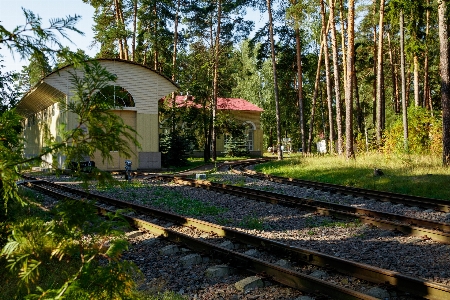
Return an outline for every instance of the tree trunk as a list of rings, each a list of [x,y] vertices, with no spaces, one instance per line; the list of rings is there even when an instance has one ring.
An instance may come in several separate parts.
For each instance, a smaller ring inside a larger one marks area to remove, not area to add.
[[[302,153],[306,152],[306,138],[304,114],[303,92],[302,75],[301,51],[301,45],[299,28],[299,24],[295,27],[296,47],[297,66],[298,88],[298,94],[299,116],[300,129],[301,137],[301,141]]]
[[[384,0],[380,0],[379,19],[379,31],[377,61],[376,91],[376,135],[378,147],[380,147],[382,142],[383,117],[382,119],[383,114],[382,110],[384,109],[382,98],[382,89],[383,75],[384,77],[383,70],[383,46],[384,24],[383,26],[384,20]]]
[[[116,21],[118,26],[120,29],[125,31],[125,21],[123,15],[123,11],[122,4],[121,0],[115,0],[116,17]],[[119,50],[119,54],[120,58],[125,60],[129,60],[128,51],[127,38],[120,37],[119,40],[119,45],[120,49]]]
[[[387,36],[388,40],[389,54],[391,69],[391,73],[393,89],[394,102],[393,107],[393,108],[396,114],[400,113],[400,104],[398,86],[398,77],[397,70],[394,63],[393,53],[390,36],[390,34],[388,31]]]
[[[425,40],[424,63],[424,76],[423,93],[424,91],[423,98],[423,107],[430,109],[430,107],[429,102],[432,100],[428,97],[429,93],[429,74],[428,49],[428,45],[429,25],[430,11],[429,6],[430,2],[431,1],[427,0],[426,22]]]
[[[315,111],[318,92],[320,76],[321,61],[322,51],[323,49],[321,44],[319,55],[318,63],[316,73],[314,89],[312,102],[311,105],[310,123],[309,125],[308,146],[307,153],[311,153],[312,143],[312,138],[314,126]]]
[[[439,2],[438,9],[440,51],[440,69],[442,110],[443,130],[443,166],[450,166],[450,91],[449,48],[448,38],[449,38],[448,30],[447,7],[447,0],[443,0]]]
[[[176,72],[177,52],[178,31],[178,14],[179,10],[180,0],[177,0],[177,5],[174,23],[174,43],[172,59],[172,81],[175,82],[176,78]],[[176,97],[177,92],[173,92],[172,95],[172,107],[173,119],[172,132],[176,131],[175,130],[175,117]],[[137,0],[135,0],[136,2],[137,4]]]
[[[277,150],[278,160],[283,160],[283,154],[281,150],[281,129],[280,110],[279,106],[278,85],[276,69],[276,61],[274,44],[273,29],[273,24],[271,6],[271,0],[267,0],[267,7],[269,19],[269,35],[271,47],[272,68],[273,70],[274,89],[275,97],[276,118],[277,128]]]
[[[114,0],[115,11],[116,25],[119,27],[121,27],[121,21],[120,14],[119,10],[121,9],[119,0]],[[123,42],[121,37],[118,38],[119,50],[119,57],[120,59],[124,59],[125,54]]]
[[[329,129],[330,153],[334,153],[334,125],[333,127],[334,121],[333,115],[332,96],[332,88],[330,67],[328,49],[328,30],[326,30],[326,21],[324,4],[324,0],[321,0],[321,5],[322,27],[323,37],[325,66],[326,84],[327,97],[328,111]],[[331,24],[335,20],[331,20],[331,16],[330,15]]]
[[[355,4],[355,0],[349,0],[348,5],[347,38],[348,36],[347,55],[347,85],[345,91],[346,113],[346,155],[347,159],[354,159],[355,155],[353,143],[353,98],[352,94],[353,88],[353,79],[352,81],[354,71],[353,67],[354,61],[354,41],[355,35],[354,28]]]
[[[338,56],[337,43],[335,23],[335,5],[334,0],[329,0],[329,4],[330,8],[329,10],[330,14],[331,36],[332,54],[333,62],[334,80],[335,94],[336,116],[337,142],[337,151],[338,155],[343,155],[343,148],[342,125],[342,118],[341,97],[340,82],[339,65]]]
[[[133,26],[132,45],[132,61],[135,61],[136,40],[137,21],[137,4],[138,0],[133,0]]]
[[[319,86],[320,74],[321,64],[323,49],[323,45],[324,41],[323,38],[320,44],[319,56],[316,73],[314,89],[312,102],[311,107],[310,123],[309,130],[308,143],[308,147],[307,152],[311,154],[312,138],[314,126],[315,109],[317,98]],[[328,24],[327,26],[326,31],[328,31]],[[321,38],[323,37],[323,33],[322,32]],[[330,19],[328,23],[329,25]]]
[[[401,10],[400,13],[400,52],[401,64],[401,68],[402,102],[403,123],[403,127],[404,147],[405,151],[408,151],[408,123],[407,114],[406,91],[405,69],[404,46],[404,31],[403,27],[404,23],[403,10]]]
[[[405,96],[406,98],[406,106],[409,107],[410,96],[411,78],[411,73],[409,68],[407,68],[406,64],[406,60],[405,62],[405,70],[406,92]]]
[[[153,10],[153,14],[155,19],[153,23],[153,49],[154,69],[155,71],[159,71],[159,53],[158,46],[158,25],[157,6],[157,1],[155,1],[154,4]]]
[[[373,24],[373,70],[374,78],[372,84],[372,105],[373,103],[372,117],[373,125],[376,132],[377,124],[377,29],[375,17],[377,8],[377,0],[373,0],[373,15],[374,17]]]
[[[178,33],[178,17],[180,4],[180,0],[177,0],[177,5],[174,23],[174,42],[172,60],[172,81],[176,82],[175,81],[176,77],[176,73],[177,53]]]
[[[430,107],[429,102],[432,100],[428,97],[429,93],[429,73],[428,50],[428,46],[429,24],[430,12],[429,5],[430,1],[428,0],[427,1],[426,22],[425,40],[424,63],[424,79],[423,90],[424,94],[423,95],[423,107],[430,109]]]
[[[343,65],[342,63],[343,75],[343,81],[344,91],[347,84],[347,66],[346,47],[346,43],[345,33],[346,29],[345,26],[344,9],[343,0],[340,0],[340,10],[341,28],[341,39],[342,55],[342,59]]]
[[[356,67],[354,63],[353,68],[353,83],[355,92],[356,112],[357,128],[359,133],[363,133],[363,123],[364,119],[361,107],[360,99],[359,95],[358,80],[356,72]]]
[[[211,142],[212,150],[212,160],[215,161],[217,160],[217,155],[216,144],[217,136],[216,123],[217,105],[218,91],[219,69],[220,42],[221,21],[222,9],[222,0],[218,0],[217,5],[217,22],[215,42],[214,65],[213,91],[212,116],[212,124],[213,122],[212,131],[212,138]]]
[[[419,65],[418,56],[416,52],[413,57],[414,71],[414,102],[416,107],[419,107],[420,105],[419,85]]]

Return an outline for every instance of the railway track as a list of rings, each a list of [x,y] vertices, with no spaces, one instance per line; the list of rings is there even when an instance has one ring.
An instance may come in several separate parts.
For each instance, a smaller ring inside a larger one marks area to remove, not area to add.
[[[315,189],[331,193],[335,193],[345,195],[350,195],[356,197],[362,197],[368,199],[373,199],[378,201],[395,203],[410,206],[416,206],[421,208],[450,213],[450,202],[446,200],[423,197],[382,191],[372,190],[326,183],[284,177],[261,173],[246,169],[248,166],[261,162],[243,161],[244,162],[233,164],[233,171],[235,172],[253,178],[264,180],[268,180],[277,183]]]
[[[401,215],[387,213],[379,211],[371,210],[304,198],[300,198],[271,192],[257,190],[249,188],[212,182],[203,180],[197,180],[181,177],[165,175],[156,177],[156,179],[166,181],[172,181],[179,184],[206,189],[222,193],[226,193],[248,198],[254,200],[283,205],[313,212],[322,215],[332,216],[341,219],[353,220],[357,219],[364,223],[372,225],[381,228],[401,232],[405,234],[433,240],[444,243],[450,244],[450,224],[446,223],[408,217]]]
[[[46,193],[52,193],[53,197],[65,198],[69,192],[73,196],[90,199],[112,206],[122,208],[130,208],[139,214],[144,214],[168,220],[174,223],[206,232],[211,232],[220,237],[226,237],[234,241],[255,247],[267,252],[280,254],[295,261],[333,269],[337,272],[349,275],[375,283],[388,283],[400,291],[404,291],[416,296],[431,299],[450,299],[450,289],[446,286],[404,275],[399,273],[345,260],[306,249],[289,246],[285,244],[261,238],[238,231],[203,221],[178,215],[101,196],[91,194],[52,183],[41,181],[33,181],[28,184],[34,188]],[[323,293],[331,295],[333,299],[375,299],[370,296],[338,286],[322,280],[268,263],[216,245],[195,239],[181,233],[141,219],[141,218],[126,217],[136,226],[166,237],[171,240],[184,243],[194,250],[210,253],[217,256],[224,257],[231,263],[257,273],[263,273],[280,283],[309,292],[315,292],[319,289]]]

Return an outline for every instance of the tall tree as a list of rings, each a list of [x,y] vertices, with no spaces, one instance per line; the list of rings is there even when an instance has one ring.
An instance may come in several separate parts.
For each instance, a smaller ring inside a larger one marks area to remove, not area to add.
[[[271,0],[266,0],[267,5],[267,9],[269,20],[269,36],[271,48],[271,54],[273,74],[274,89],[275,101],[276,114],[277,134],[277,151],[278,161],[283,159],[281,136],[282,135],[281,130],[280,109],[278,88],[276,63],[275,46],[273,30],[273,22],[272,15]]]
[[[127,37],[125,25],[125,21],[123,11],[123,4],[121,0],[114,0],[115,15],[116,25],[118,30],[121,34],[118,39],[119,47],[119,58],[121,59],[128,60],[128,52]]]
[[[355,0],[349,0],[348,5],[347,32],[348,41],[347,50],[347,83],[345,91],[346,115],[346,156],[348,159],[355,158],[355,154],[353,144],[353,94],[352,96],[353,88],[353,77],[354,67],[353,69],[355,51],[354,50],[354,46],[355,32],[354,28],[355,16]]]
[[[384,8],[385,0],[380,0],[379,19],[379,27],[378,44],[377,65],[376,88],[376,136],[378,145],[381,145],[382,137],[382,132],[384,128],[383,119],[383,111],[384,107],[383,94],[383,81],[384,77],[383,68],[383,52],[384,20]]]
[[[344,15],[345,9],[344,5],[343,0],[340,0],[340,9],[339,11],[341,23],[341,42],[342,56],[343,82],[344,90],[345,92],[345,88],[347,85],[347,69],[346,40],[346,24]]]
[[[426,5],[426,21],[425,28],[426,26],[425,33],[425,41],[424,62],[424,73],[423,94],[423,99],[422,106],[427,108],[429,109],[430,108],[429,101],[430,103],[429,92],[429,61],[428,40],[429,36],[430,18],[430,0],[427,0]]]
[[[305,114],[303,92],[303,85],[302,62],[302,49],[300,32],[300,28],[302,19],[303,9],[303,5],[302,1],[295,0],[291,0],[291,9],[289,12],[293,20],[293,24],[295,33],[296,53],[297,77],[297,91],[299,114],[299,118],[300,140],[300,144],[303,154],[306,150],[306,142],[305,119]]]
[[[338,58],[338,50],[336,33],[335,18],[335,0],[329,0],[329,5],[331,32],[331,42],[333,63],[334,81],[335,98],[336,112],[336,118],[337,140],[337,153],[342,156],[343,150],[342,122],[341,94],[340,83],[339,61]]]
[[[399,23],[400,25],[400,48],[401,70],[400,69],[401,74],[402,106],[403,126],[404,148],[406,152],[408,149],[408,129],[407,106],[406,87],[405,70],[405,66],[404,43],[404,18],[403,9],[401,9],[399,17],[400,19]]]
[[[320,0],[321,8],[321,13],[323,38],[324,52],[325,69],[327,98],[329,125],[329,141],[330,153],[334,153],[334,120],[333,116],[332,93],[332,89],[330,65],[329,61],[328,40],[328,32],[326,29],[327,26],[326,23],[325,9],[324,0]],[[334,19],[333,21],[330,14],[330,23],[334,23]]]
[[[440,69],[441,91],[442,112],[443,126],[443,166],[450,166],[450,70],[449,66],[450,62],[449,55],[449,44],[448,23],[447,0],[439,0],[438,5],[439,38],[440,44]]]
[[[220,46],[220,36],[222,17],[222,0],[217,0],[217,8],[216,31],[216,36],[215,41],[213,73],[214,73],[213,82],[213,86],[212,109],[212,138],[211,142],[212,150],[212,158],[215,162],[217,158],[216,147],[216,140],[217,136],[216,125],[217,103],[218,94],[219,76],[219,68]]]
[[[321,71],[322,56],[325,42],[323,38],[324,37],[323,28],[323,26],[321,30],[319,52],[316,71],[315,79],[314,84],[313,97],[311,105],[311,109],[309,129],[308,142],[308,147],[307,152],[309,153],[311,152],[313,136],[314,124],[315,113],[316,107],[316,102],[319,90],[320,73]],[[331,19],[329,19],[326,27],[324,32],[328,31],[329,25]]]
[[[132,41],[132,50],[131,48],[132,54],[132,59],[130,60],[135,61],[136,59],[136,42],[137,24],[138,5],[138,0],[133,0],[133,22]]]

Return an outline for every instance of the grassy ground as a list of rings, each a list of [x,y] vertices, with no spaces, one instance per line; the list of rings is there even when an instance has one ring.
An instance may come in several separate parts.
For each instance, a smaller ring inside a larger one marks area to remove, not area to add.
[[[298,155],[285,156],[283,161],[274,161],[256,166],[256,170],[264,173],[287,177],[324,182],[371,189],[382,190],[405,194],[450,200],[450,168],[443,168],[441,157],[412,155],[394,156],[388,156],[376,153],[358,155],[355,160],[348,160],[344,158],[330,155],[322,156],[302,157]],[[374,168],[383,170],[384,176],[374,176]]]

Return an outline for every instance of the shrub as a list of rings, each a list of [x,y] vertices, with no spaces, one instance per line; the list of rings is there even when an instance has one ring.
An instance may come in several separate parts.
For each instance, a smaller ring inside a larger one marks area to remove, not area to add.
[[[419,107],[410,107],[408,110],[408,152],[416,154],[436,154],[442,152],[442,119],[438,116],[433,116],[430,111]],[[404,147],[402,115],[397,117],[397,118],[389,129],[385,131],[384,144],[382,149],[384,153],[401,153],[405,152]]]

